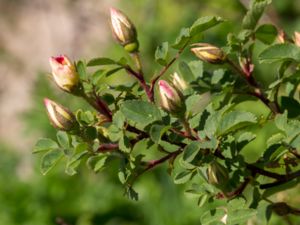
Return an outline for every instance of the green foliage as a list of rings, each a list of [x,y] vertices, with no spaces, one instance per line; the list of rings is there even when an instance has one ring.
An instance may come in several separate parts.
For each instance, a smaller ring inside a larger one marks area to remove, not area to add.
[[[271,0],[252,0],[250,6],[250,8],[243,20],[243,27],[244,29],[253,30],[256,26],[266,7],[268,5],[273,1]]]
[[[41,170],[44,176],[45,175],[55,166],[55,165],[62,157],[63,156],[63,152],[59,149],[55,149],[51,150],[45,154],[43,156],[41,160]]]
[[[45,138],[41,138],[36,144],[34,148],[33,153],[39,153],[39,152],[51,150],[56,149],[58,148],[58,144],[54,141],[50,139]]]
[[[294,46],[296,45],[288,43],[287,43],[285,44],[281,44],[273,45],[265,49],[260,55],[260,61],[263,63],[271,63],[280,61],[293,60],[297,61],[298,63],[300,60],[300,49]]]
[[[168,42],[164,42],[164,43],[161,44],[163,45],[158,46],[155,53],[155,59],[158,63],[162,65],[166,65],[167,64],[166,60],[168,53],[168,49],[169,47]]]
[[[90,60],[87,64],[87,66],[94,66],[107,65],[111,65],[116,64],[118,63],[113,60],[108,58],[103,58],[103,57],[101,58],[97,58]]]
[[[223,19],[219,17],[207,16],[209,17],[204,17],[200,18],[194,22],[192,26],[190,28],[190,35],[193,36],[197,35],[199,33],[206,31],[206,30],[215,26],[224,21],[223,20]]]
[[[120,110],[128,120],[133,122],[136,123],[141,126],[146,126],[153,122],[161,119],[161,114],[158,108],[154,105],[150,103],[144,101],[136,100],[132,100],[130,101],[125,101],[122,105]]]
[[[226,54],[219,65],[208,65],[209,59],[202,63],[198,60],[183,60],[178,64],[179,78],[170,77],[170,86],[158,81],[164,76],[186,48],[198,42],[206,31],[224,22],[220,17],[208,16],[197,19],[190,27],[182,28],[173,44],[164,42],[156,48],[154,60],[163,68],[158,72],[153,72],[150,80],[145,78],[139,51],[117,61],[106,57],[95,58],[86,62],[82,59],[76,63],[76,70],[82,80],[77,90],[72,93],[76,97],[82,97],[95,111],[77,110],[75,117],[80,127],[67,133],[58,130],[56,140],[40,138],[34,149],[33,153],[41,153],[41,172],[46,175],[60,161],[64,161],[66,174],[74,175],[80,171],[83,162],[94,172],[108,171],[113,173],[124,187],[125,196],[136,201],[139,196],[135,189],[138,178],[167,161],[168,171],[176,184],[188,186],[186,194],[196,199],[201,211],[201,224],[243,224],[257,216],[266,223],[276,211],[271,209],[275,205],[268,198],[285,189],[289,189],[298,184],[300,175],[298,163],[299,159],[300,136],[299,69],[300,54],[299,47],[292,43],[275,43],[278,32],[275,25],[258,23],[265,9],[272,2],[269,0],[253,0],[243,21],[242,28],[238,33],[228,33],[227,42],[221,47]],[[267,87],[262,87],[255,74],[261,63],[274,63],[279,69],[274,75],[277,79]],[[265,133],[258,154],[252,163],[247,155],[247,147],[259,139],[260,129],[266,129],[272,126],[272,132]],[[102,81],[117,72],[125,76],[130,76],[133,80],[127,83],[117,82],[112,84]],[[215,46],[203,45],[203,56],[216,62],[214,50],[222,51]],[[263,51],[256,52],[255,46],[262,43],[266,45]],[[297,210],[290,210],[289,214],[296,214]],[[92,72],[90,66],[99,69]],[[117,165],[117,171],[113,169]]]
[[[278,34],[277,30],[275,26],[271,24],[264,24],[260,26],[259,26],[255,32],[255,37],[259,40],[266,44],[272,44],[275,40]]]

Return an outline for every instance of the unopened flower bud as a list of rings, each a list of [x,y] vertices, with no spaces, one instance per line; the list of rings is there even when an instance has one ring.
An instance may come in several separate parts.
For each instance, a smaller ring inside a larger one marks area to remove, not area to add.
[[[161,99],[161,105],[163,109],[171,113],[176,116],[181,116],[184,114],[185,110],[185,106],[183,100],[182,94],[177,90],[174,88],[167,82],[163,80],[160,80],[158,83],[159,87],[159,91]]]
[[[248,58],[240,57],[239,59],[239,63],[241,68],[246,76],[249,77],[250,77],[254,69],[254,64],[250,63],[250,59]]]
[[[300,47],[300,32],[294,32],[294,37],[293,37],[295,45],[298,45],[296,46]]]
[[[220,222],[224,223],[222,224],[227,224],[227,220],[228,216],[227,213],[220,219]]]
[[[179,75],[179,74],[175,72],[172,76],[172,82],[175,88],[176,88],[181,91],[183,91],[187,89],[188,87],[188,86],[185,80],[180,76]]]
[[[53,57],[50,58],[50,65],[52,69],[52,73],[54,80],[58,86],[62,89],[67,92],[72,92],[78,86],[79,82],[79,76],[77,72],[76,71],[75,67],[66,56],[62,55],[61,56]]]
[[[48,116],[51,123],[54,127],[60,130],[69,131],[74,130],[77,128],[78,124],[73,113],[71,111],[59,104],[54,102],[54,101],[48,99],[44,99],[44,103],[46,107]]]
[[[283,30],[279,30],[278,32],[277,39],[276,37],[277,42],[281,44],[284,43],[285,43],[286,35],[284,31]]]
[[[112,31],[113,35],[118,42],[123,46],[126,51],[130,52],[134,52],[138,51],[138,44],[136,28],[135,27],[128,17],[121,11],[117,9],[113,8],[110,9]]]
[[[199,43],[191,45],[194,46],[191,50],[198,58],[205,62],[207,62],[213,64],[221,64],[225,62],[226,60],[226,56],[224,52],[219,48],[213,45],[205,43]]]
[[[207,173],[209,183],[221,189],[224,189],[227,183],[229,178],[227,169],[219,163],[216,161],[214,161],[208,166]]]

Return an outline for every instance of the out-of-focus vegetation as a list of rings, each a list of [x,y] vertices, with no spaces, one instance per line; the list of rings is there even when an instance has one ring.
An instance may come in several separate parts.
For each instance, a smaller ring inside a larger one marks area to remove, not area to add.
[[[33,166],[34,171],[39,171],[38,165],[24,165],[24,159],[22,159],[8,148],[5,147],[1,149],[1,155],[0,164],[1,172],[0,183],[1,181],[0,192],[1,207],[0,218],[1,224],[17,225],[22,224],[34,225],[45,224],[45,225],[56,224],[55,221],[63,220],[68,224],[88,225],[93,224],[122,225],[153,224],[197,224],[197,211],[192,202],[186,201],[180,190],[182,189],[175,188],[170,179],[164,180],[166,176],[156,173],[144,178],[139,187],[143,197],[143,202],[134,202],[129,200],[122,195],[122,189],[117,180],[113,179],[108,170],[100,175],[92,174],[88,171],[83,170],[75,176],[67,176],[62,172],[64,168],[58,167],[56,171],[46,176],[42,176],[39,172],[28,173],[26,166]],[[182,210],[187,212],[182,214],[175,213]]]
[[[13,150],[11,145],[3,140],[0,144],[1,148],[0,167],[0,224],[11,225],[21,225],[59,224],[60,219],[66,222],[60,224],[77,225],[177,225],[188,225],[199,224],[200,210],[194,200],[184,196],[184,186],[174,186],[170,178],[166,178],[166,168],[158,168],[155,173],[144,176],[139,182],[137,188],[140,194],[140,202],[132,202],[122,195],[122,188],[117,179],[110,175],[118,167],[97,174],[93,174],[82,169],[80,173],[70,177],[63,172],[64,168],[58,167],[46,176],[42,176],[39,171],[38,158],[31,156],[32,145],[27,147],[27,152],[21,153]],[[204,0],[143,0],[133,0],[120,2],[117,6],[127,13],[135,23],[140,34],[141,52],[146,65],[147,77],[151,76],[155,70],[151,66],[156,46],[166,40],[173,40],[178,33],[178,27],[190,25],[197,17],[205,15],[217,15],[234,22],[228,22],[209,31],[202,40],[222,46],[225,42],[224,38],[228,32],[235,32],[245,11],[244,7],[239,1],[221,0],[216,1]],[[38,75],[32,96],[34,104],[30,110],[22,115],[26,123],[26,134],[51,137],[55,136],[55,130],[50,126],[42,104],[42,99],[47,96],[54,99],[59,99],[61,103],[67,102],[71,109],[76,109],[83,104],[79,99],[65,97],[47,85],[47,76],[43,73]],[[295,30],[300,30],[300,0],[275,0],[273,6],[269,12],[270,19],[283,28],[290,34]],[[278,195],[279,200],[288,200],[295,206],[300,206],[299,186],[291,191]],[[273,80],[272,70],[277,68],[260,67],[261,73],[255,75],[266,85]],[[122,50],[118,45],[114,45],[113,39],[108,41],[107,53],[112,56]],[[259,154],[259,140],[249,147],[249,154]],[[299,224],[299,218],[288,218],[287,224]],[[274,216],[269,224],[275,225],[283,223]],[[112,76],[111,83],[116,79],[120,80],[120,74]],[[96,49],[91,58],[98,54]],[[261,74],[270,75],[262,78]],[[255,47],[262,49],[263,45]],[[25,4],[21,0],[18,4]],[[175,64],[173,70],[177,69]],[[159,64],[156,69],[160,69]],[[123,78],[125,81],[128,77]]]

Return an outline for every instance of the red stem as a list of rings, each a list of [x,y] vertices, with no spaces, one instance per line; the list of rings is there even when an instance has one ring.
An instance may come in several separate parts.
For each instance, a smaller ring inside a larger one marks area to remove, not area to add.
[[[179,149],[178,151],[172,152],[165,156],[159,159],[150,161],[146,163],[146,168],[139,173],[134,176],[128,185],[130,186],[143,174],[149,170],[157,166],[174,157],[175,159],[182,151],[182,149]]]
[[[145,80],[143,76],[135,71],[128,65],[124,66],[124,67],[128,74],[129,74],[136,78],[139,82],[141,86],[144,90],[147,95],[148,98],[150,102],[154,102],[154,96],[152,92],[150,91],[150,87],[147,85]]]
[[[140,175],[145,172],[155,167],[164,162],[173,157],[175,157],[181,153],[183,151],[180,149],[174,152],[172,152],[165,156],[161,158],[156,160],[152,160],[147,163],[147,166]]]
[[[227,59],[228,64],[238,73],[241,75],[250,87],[254,88],[254,92],[251,92],[251,94],[259,99],[275,114],[280,113],[280,109],[279,109],[277,104],[275,102],[274,106],[271,101],[267,98],[261,89],[261,88],[254,78],[252,74],[250,72],[244,71],[233,62],[229,59]]]
[[[112,121],[112,113],[105,102],[98,96],[96,96],[96,102],[100,109],[101,108],[102,110],[104,115]]]
[[[154,94],[154,90],[155,84],[160,78],[172,65],[180,56],[184,50],[185,48],[188,44],[188,42],[180,49],[179,50],[172,60],[166,65],[162,69],[158,74],[158,75],[153,78],[151,82],[150,88],[150,92],[151,92],[153,96]]]
[[[237,189],[231,192],[227,193],[226,192],[226,197],[229,198],[233,198],[243,193],[243,192],[247,186],[250,182],[250,178],[245,178],[245,181],[242,183],[241,184]]]
[[[119,145],[118,147],[118,144],[112,143],[103,143],[105,144],[101,144],[97,150],[97,152],[101,153],[110,152],[115,150],[118,149]]]

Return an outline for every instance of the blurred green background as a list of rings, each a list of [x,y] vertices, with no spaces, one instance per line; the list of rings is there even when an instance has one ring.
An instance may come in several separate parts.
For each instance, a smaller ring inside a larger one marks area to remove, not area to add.
[[[188,225],[199,224],[199,210],[195,200],[184,195],[184,186],[174,185],[171,178],[167,175],[166,168],[162,167],[142,177],[136,187],[141,199],[137,202],[130,201],[123,196],[123,190],[116,176],[116,168],[109,168],[99,174],[94,174],[83,165],[79,174],[71,177],[65,174],[61,165],[45,177],[39,172],[39,157],[30,154],[35,141],[38,137],[53,137],[56,131],[49,124],[43,107],[42,98],[47,97],[68,105],[73,111],[84,105],[81,100],[68,96],[57,89],[49,77],[48,57],[52,55],[66,54],[74,60],[82,58],[87,59],[105,55],[116,59],[125,54],[119,46],[115,44],[110,33],[109,22],[109,6],[121,8],[134,21],[139,32],[142,58],[148,78],[161,67],[154,63],[153,57],[156,46],[165,41],[174,41],[181,27],[188,26],[199,17],[207,15],[219,15],[228,21],[204,34],[203,41],[221,46],[226,43],[226,35],[230,32],[238,32],[242,18],[246,10],[247,0],[236,1],[232,0],[133,0],[129,1],[107,0],[55,0],[51,1],[33,0],[0,0],[0,147],[0,224],[11,225],[46,225],[50,224],[73,225]],[[268,8],[268,13],[261,21],[272,22],[281,27],[291,36],[295,30],[300,31],[300,0],[273,0],[274,4]],[[275,68],[260,67],[256,75],[260,82],[266,85],[275,79]],[[279,201],[289,200],[296,206],[300,204],[299,188],[279,195],[277,197]],[[130,78],[123,74],[116,74],[111,77],[111,81]],[[283,224],[275,216],[270,224]],[[190,60],[191,55],[187,50],[182,57]],[[257,49],[263,49],[263,45],[258,45]],[[292,218],[297,225],[298,218]],[[252,151],[260,151],[256,147]],[[171,70],[176,68],[176,64]]]

